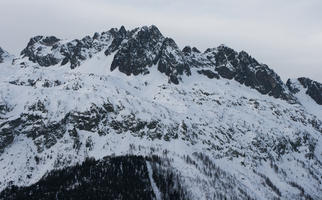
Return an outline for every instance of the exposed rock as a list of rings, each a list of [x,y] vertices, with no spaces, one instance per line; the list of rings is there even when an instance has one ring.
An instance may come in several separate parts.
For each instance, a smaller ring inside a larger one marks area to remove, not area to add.
[[[7,129],[6,130],[2,130],[0,136],[0,154],[2,154],[5,148],[9,146],[13,141],[15,137],[15,134],[14,134],[10,131]]]
[[[152,66],[155,62],[156,57],[159,53],[164,38],[158,29],[154,25],[149,27],[143,27],[136,32],[131,38],[128,38],[127,42],[123,43],[120,48],[115,55],[111,67],[112,71],[117,68],[122,72],[128,75],[134,74],[132,75],[144,74],[149,73],[148,68]]]
[[[288,89],[279,76],[271,69],[265,64],[261,64],[245,52],[243,50],[239,53],[228,47],[222,45],[215,49],[207,49],[205,52],[207,58],[215,63],[215,69],[223,78],[232,79],[237,81],[242,84],[255,89],[263,94],[267,94],[276,98],[280,98],[286,100],[291,103],[296,103],[297,101],[295,97],[288,91]]]
[[[297,86],[295,82],[297,82],[295,79],[295,81],[291,79],[288,79],[286,83],[287,86],[292,93],[295,94],[299,92],[300,92],[300,88]]]
[[[195,47],[191,48],[190,46],[186,46],[182,51],[184,55],[185,59],[185,61],[190,67],[191,68],[213,68],[215,65],[215,63],[208,59],[206,54],[202,53]]]
[[[195,47],[191,48],[190,46],[187,46],[183,48],[182,52],[183,52],[185,56],[188,56],[192,54],[193,53],[202,53]]]
[[[129,132],[135,135],[144,135],[151,139],[162,138],[169,140],[177,138],[178,124],[174,124],[169,127],[162,123],[154,120],[150,121],[144,121],[136,117],[134,114],[124,115],[120,118],[118,116],[122,109],[123,108],[116,108],[108,101],[99,107],[94,104],[87,110],[82,112],[76,111],[67,112],[62,119],[58,121],[49,121],[47,116],[48,112],[45,103],[39,100],[27,108],[26,112],[20,114],[19,117],[11,120],[7,120],[3,123],[0,123],[0,156],[2,151],[12,143],[15,136],[22,135],[32,139],[37,147],[39,153],[51,147],[56,144],[58,139],[61,139],[66,132],[67,131],[71,133],[75,140],[75,145],[78,139],[74,137],[77,131],[75,130],[80,130],[99,133],[100,135],[104,135],[108,134],[110,129],[114,129],[118,133],[122,133]],[[5,113],[9,112],[8,108],[2,106],[0,111]]]
[[[297,79],[297,80],[306,90],[306,94],[310,96],[317,104],[322,105],[322,84],[316,81],[314,81],[308,78],[302,77],[300,78]],[[297,93],[301,90],[294,84],[294,82],[290,79],[288,79],[287,84],[289,90],[296,94]]]
[[[261,64],[245,52],[237,52],[227,46],[221,45],[216,48],[208,49],[203,53],[194,47],[187,46],[180,50],[174,40],[163,36],[156,26],[152,26],[148,27],[146,26],[128,31],[122,26],[120,29],[112,29],[106,32],[100,33],[95,33],[93,37],[87,36],[80,40],[74,40],[69,42],[65,42],[53,36],[49,37],[39,36],[32,38],[21,54],[30,60],[37,63],[41,66],[50,66],[59,64],[64,65],[69,63],[71,68],[73,69],[81,64],[81,62],[104,50],[107,57],[115,53],[112,63],[110,67],[111,71],[117,69],[121,72],[130,75],[149,74],[152,66],[156,65],[159,71],[167,75],[171,83],[178,84],[184,75],[190,76],[192,68],[199,68],[204,71],[197,71],[211,78],[218,78],[215,71],[222,77],[228,79],[233,79],[244,85],[255,89],[261,93],[286,100],[294,104],[296,100],[277,74],[266,65]]]
[[[58,55],[57,54],[59,51],[59,46],[58,42],[61,40],[53,36],[46,37],[42,36],[37,36],[32,38],[31,38],[27,46],[21,53],[22,56],[27,57],[28,57],[30,61],[37,63],[41,66],[45,66],[47,67],[49,66],[58,64],[62,58]]]
[[[166,38],[163,43],[162,45],[160,54],[158,58],[158,70],[163,73],[164,73],[169,77],[169,81],[175,84],[179,84],[179,80],[181,80],[180,74],[181,75],[186,74],[187,76],[191,75],[190,67],[189,66],[185,61],[183,54],[179,49],[175,42],[170,38]]]
[[[179,49],[175,42],[169,38],[164,38],[158,29],[154,26],[146,27],[146,26],[139,29],[136,29],[131,32],[126,39],[120,46],[119,50],[115,54],[111,67],[112,71],[118,68],[120,72],[122,72],[128,75],[149,74],[149,68],[153,65],[157,65],[158,69],[161,73],[165,73],[169,78],[169,82],[173,83],[178,84],[180,79],[180,75],[186,74],[189,75],[191,74],[190,69],[188,65],[185,61],[183,54]]]
[[[3,61],[3,56],[5,52],[4,51],[0,46],[0,63],[4,62]]]
[[[307,78],[301,77],[303,78],[298,78],[299,82],[307,89],[306,93],[310,96],[320,105],[322,105],[322,84],[320,83]]]
[[[113,40],[111,44],[105,52],[106,57],[107,56],[111,54],[113,52],[117,50],[120,46],[122,42],[126,37],[128,33],[125,28],[124,26],[120,26],[122,27],[118,30],[114,28],[109,31],[112,35],[114,39]]]
[[[54,36],[44,37],[46,36],[38,36],[31,38],[27,46],[20,54],[24,57],[28,57],[29,60],[38,64],[45,67],[56,65],[60,63],[63,65],[70,63],[70,68],[74,69],[76,67],[80,65],[80,63],[88,58],[92,57],[92,55],[101,51],[108,46],[113,34],[108,31],[101,34],[97,33],[93,37],[87,36],[80,40],[77,39],[69,42],[62,41]]]
[[[0,63],[2,63],[10,57],[10,56],[8,52],[4,50],[0,47]]]
[[[201,74],[202,74],[206,76],[211,79],[215,78],[218,79],[221,77],[216,73],[210,70],[198,70],[198,73]]]
[[[224,78],[229,79],[233,79],[237,73],[236,72],[233,68],[223,65],[221,66],[216,67],[216,70],[220,75],[221,76]]]

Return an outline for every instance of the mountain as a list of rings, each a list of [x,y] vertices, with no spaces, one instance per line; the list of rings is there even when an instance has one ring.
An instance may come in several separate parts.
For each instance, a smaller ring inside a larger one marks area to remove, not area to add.
[[[0,66],[0,199],[103,199],[319,199],[322,194],[321,186],[322,176],[322,140],[321,83],[305,78],[291,79],[284,83],[276,73],[266,65],[259,62],[244,51],[238,52],[224,45],[201,52],[195,47],[186,46],[181,50],[173,39],[164,36],[156,26],[143,27],[127,30],[123,27],[73,40],[60,39],[54,36],[34,36],[17,57],[5,60]]]

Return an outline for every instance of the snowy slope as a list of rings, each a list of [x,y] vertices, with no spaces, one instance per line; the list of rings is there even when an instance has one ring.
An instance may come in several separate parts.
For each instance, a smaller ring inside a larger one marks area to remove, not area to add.
[[[0,64],[0,145],[0,192],[10,185],[27,186],[36,183],[48,172],[81,163],[89,156],[99,160],[106,156],[140,155],[147,156],[157,155],[162,158],[171,160],[170,166],[181,178],[181,183],[187,191],[190,199],[216,199],[222,195],[228,198],[280,199],[319,199],[322,194],[322,137],[322,107],[302,92],[292,93],[272,70],[242,53],[237,53],[223,47],[208,50],[204,53],[179,50],[171,40],[156,33],[155,27],[145,27],[126,32],[123,28],[95,35],[91,38],[69,41],[54,39],[49,42],[29,43],[27,50],[12,62],[8,61]],[[202,72],[217,73],[218,78],[210,78]],[[156,196],[161,197],[155,184],[153,184]],[[149,173],[153,173],[148,162]],[[67,55],[65,49],[69,49]]]

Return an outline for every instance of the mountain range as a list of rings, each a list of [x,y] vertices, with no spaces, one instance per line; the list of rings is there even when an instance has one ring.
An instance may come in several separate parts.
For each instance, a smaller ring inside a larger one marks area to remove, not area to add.
[[[278,74],[267,65],[259,62],[245,51],[238,52],[224,45],[206,49],[203,53],[195,47],[186,46],[181,50],[174,40],[163,35],[155,25],[126,30],[124,26],[74,40],[61,39],[54,36],[34,36],[18,56],[12,55],[0,47],[0,199],[217,199],[321,199],[322,192],[322,84],[309,78],[301,77],[283,82]]]

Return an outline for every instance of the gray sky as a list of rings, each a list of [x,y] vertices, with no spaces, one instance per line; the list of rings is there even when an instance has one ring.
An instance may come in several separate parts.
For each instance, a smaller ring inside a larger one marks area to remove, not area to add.
[[[0,0],[0,46],[12,53],[17,54],[24,48],[31,37],[37,35],[54,35],[58,37],[71,39],[80,38],[86,35],[107,30],[113,27],[119,27],[124,24],[128,30],[138,26],[155,24],[165,36],[172,37],[182,49],[186,45],[195,46],[204,51],[207,47],[215,47],[221,44],[225,44],[239,51],[244,50],[248,52],[260,62],[267,64],[277,72],[285,82],[288,77],[294,78],[301,76],[306,76],[322,82],[322,0],[192,0],[64,0]]]

